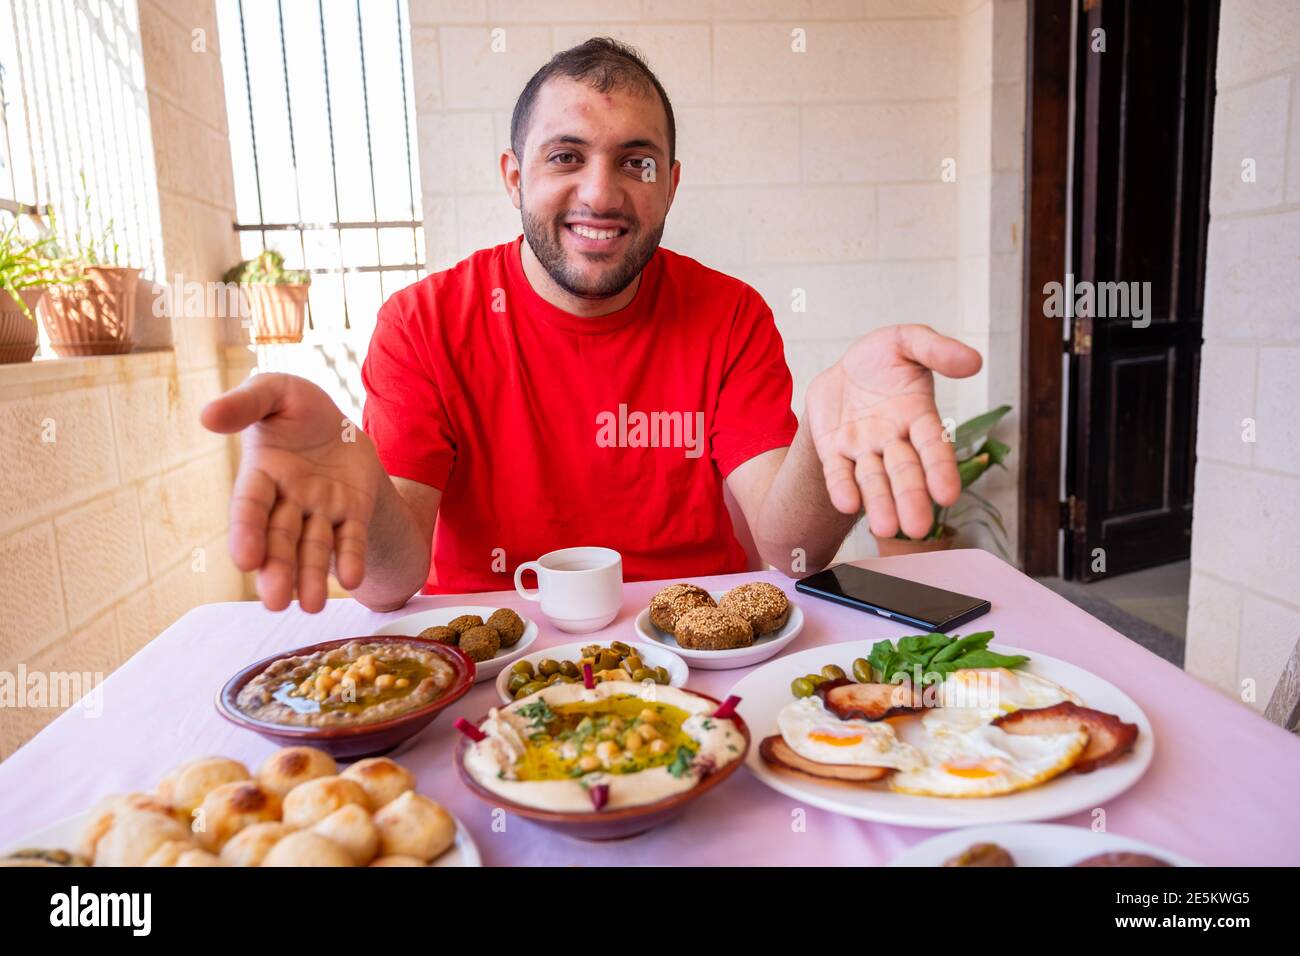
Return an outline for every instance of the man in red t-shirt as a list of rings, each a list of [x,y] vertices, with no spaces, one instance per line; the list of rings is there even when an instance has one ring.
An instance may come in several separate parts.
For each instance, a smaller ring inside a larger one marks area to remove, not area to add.
[[[748,285],[658,245],[680,177],[671,104],[656,78],[634,52],[609,39],[593,39],[555,57],[528,82],[516,105],[501,171],[506,190],[521,214],[524,236],[474,255],[395,294],[382,307],[362,372],[367,398],[360,433],[320,389],[294,376],[259,375],[205,407],[202,422],[215,432],[245,432],[231,508],[231,549],[237,567],[257,571],[258,592],[267,607],[282,610],[296,593],[307,612],[323,608],[330,568],[359,601],[375,609],[394,609],[421,590],[458,592],[507,588],[515,565],[560,547],[597,544],[621,551],[627,579],[680,578],[745,570],[746,558],[725,503],[724,487],[734,495],[762,560],[790,574],[814,570],[828,563],[864,507],[874,534],[922,536],[931,524],[931,499],[950,505],[961,492],[953,452],[934,405],[932,373],[969,376],[981,366],[977,352],[924,326],[893,326],[867,334],[810,384],[802,426],[791,411],[792,382],[771,310]]]

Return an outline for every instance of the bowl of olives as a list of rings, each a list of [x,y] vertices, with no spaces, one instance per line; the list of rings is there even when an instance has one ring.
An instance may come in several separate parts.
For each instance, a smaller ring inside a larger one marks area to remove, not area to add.
[[[650,681],[657,684],[680,687],[685,685],[689,672],[688,666],[680,656],[664,648],[642,643],[627,643],[615,641],[605,645],[583,642],[560,645],[535,652],[519,659],[497,676],[496,687],[502,703],[511,703],[557,682],[577,683],[582,681],[582,664],[591,663],[594,681],[611,680]]]

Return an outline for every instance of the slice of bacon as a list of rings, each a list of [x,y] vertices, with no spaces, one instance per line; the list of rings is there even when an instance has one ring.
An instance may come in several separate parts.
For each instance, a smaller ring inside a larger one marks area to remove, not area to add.
[[[856,784],[873,782],[882,778],[891,772],[889,768],[847,764],[827,764],[814,761],[797,754],[785,741],[781,734],[766,737],[760,744],[759,753],[765,762],[786,771],[824,781],[833,781]]]
[[[1049,707],[1017,710],[997,718],[991,723],[1008,733],[1025,735],[1066,733],[1082,730],[1088,732],[1089,742],[1072,768],[1075,772],[1087,773],[1113,762],[1132,750],[1138,734],[1138,726],[1120,721],[1118,716],[1083,707],[1067,700]]]
[[[913,713],[922,709],[922,694],[912,688],[910,684],[860,683],[844,678],[827,680],[818,685],[815,690],[827,710],[843,720],[855,718],[876,721],[892,716]]]

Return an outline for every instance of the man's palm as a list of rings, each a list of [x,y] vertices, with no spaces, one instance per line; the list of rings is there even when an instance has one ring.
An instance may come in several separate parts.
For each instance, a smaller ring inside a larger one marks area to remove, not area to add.
[[[932,523],[931,500],[947,506],[961,494],[953,445],[946,438],[934,399],[933,370],[952,377],[972,376],[982,364],[976,351],[927,327],[914,325],[883,328],[858,340],[841,359],[810,385],[807,402],[808,423],[822,464],[831,501],[840,512],[851,514],[866,509],[873,534],[890,538],[901,529],[911,537],[922,537]]]
[[[271,610],[286,607],[296,588],[303,609],[316,612],[324,603],[331,560],[342,587],[356,588],[363,578],[367,528],[373,512],[380,472],[368,438],[346,418],[323,390],[301,378],[279,375],[260,375],[209,404],[201,414],[204,426],[224,434],[242,430],[242,456],[232,496],[230,544],[233,561],[243,571],[256,571],[259,596]]]

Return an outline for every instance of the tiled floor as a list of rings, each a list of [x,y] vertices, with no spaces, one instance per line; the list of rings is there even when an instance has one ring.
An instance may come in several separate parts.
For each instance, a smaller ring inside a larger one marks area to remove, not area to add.
[[[1053,578],[1040,578],[1041,582],[1112,627],[1148,649],[1181,667],[1183,665],[1190,571],[1189,562],[1184,561],[1085,584]]]

